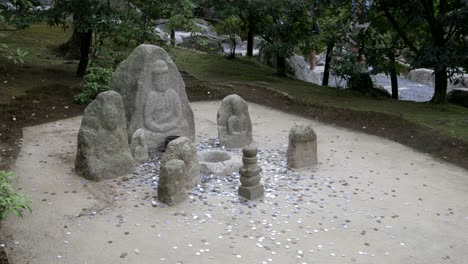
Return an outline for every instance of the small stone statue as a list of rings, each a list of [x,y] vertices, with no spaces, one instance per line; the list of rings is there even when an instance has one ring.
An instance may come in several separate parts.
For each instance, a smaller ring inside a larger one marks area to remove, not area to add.
[[[185,162],[185,176],[183,177],[183,181],[187,190],[190,190],[195,187],[200,183],[200,167],[196,148],[193,144],[189,138],[184,137],[180,137],[175,139],[168,143],[166,150],[164,154],[161,159],[161,167],[168,161],[176,159],[181,160]]]
[[[130,150],[135,161],[135,162],[140,163],[147,161],[149,157],[148,148],[146,143],[145,132],[143,129],[139,129],[137,130],[136,130],[132,137],[131,143],[130,146]]]
[[[252,126],[247,103],[239,95],[229,95],[223,99],[217,115],[218,134],[221,145],[230,148],[241,148],[249,145],[252,141]]]
[[[162,202],[167,204],[171,206],[178,204],[184,201],[188,198],[188,194],[185,185],[185,162],[177,159],[173,159],[161,165],[161,169],[159,178],[158,191],[158,199]]]
[[[313,166],[318,163],[317,158],[317,136],[311,125],[305,124],[295,124],[292,128],[289,134],[289,143],[287,153],[287,163],[289,168],[295,169],[299,169]]]
[[[257,155],[258,149],[255,147],[244,147],[243,150],[243,167],[239,171],[240,175],[241,175],[240,179],[241,185],[238,189],[238,194],[246,199],[251,200],[263,197],[264,193],[264,185],[260,184],[261,178],[260,174],[262,170],[257,164]]]

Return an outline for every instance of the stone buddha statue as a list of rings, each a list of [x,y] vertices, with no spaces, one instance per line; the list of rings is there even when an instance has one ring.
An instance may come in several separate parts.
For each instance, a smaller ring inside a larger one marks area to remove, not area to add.
[[[125,60],[121,62],[112,75],[111,88],[122,96],[127,124],[128,140],[131,141],[134,134],[138,129],[142,129],[145,136],[147,146],[149,151],[155,151],[164,146],[165,141],[168,136],[184,136],[195,141],[195,127],[194,116],[187,95],[184,81],[179,71],[167,52],[163,49],[154,45],[142,44],[136,48]]]
[[[227,130],[228,134],[234,136],[238,136],[247,135],[248,131],[248,124],[246,123],[250,122],[241,104],[232,104],[232,114],[233,115],[228,118],[227,126]]]
[[[218,135],[221,145],[230,148],[240,148],[249,145],[252,141],[252,126],[249,113],[248,112],[248,105],[239,95],[230,95],[223,99],[217,117],[218,131]]]
[[[175,136],[182,135],[189,129],[188,125],[183,116],[182,105],[179,96],[174,90],[170,88],[170,81],[168,65],[164,60],[158,60],[151,66],[151,77],[150,90],[145,101],[144,110],[144,125],[147,139],[150,143],[154,138],[161,142],[161,139],[171,135]]]

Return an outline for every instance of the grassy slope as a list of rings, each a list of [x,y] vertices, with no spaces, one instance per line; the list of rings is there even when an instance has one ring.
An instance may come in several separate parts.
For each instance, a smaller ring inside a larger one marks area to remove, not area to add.
[[[0,43],[4,43],[8,45],[8,50],[1,50],[0,63],[0,104],[8,103],[12,97],[17,97],[22,95],[27,91],[59,83],[64,85],[71,86],[75,85],[81,81],[77,78],[73,74],[76,70],[76,62],[67,63],[53,51],[58,45],[66,41],[71,34],[59,27],[50,27],[45,24],[36,24],[25,30],[7,31],[1,32],[4,34],[0,38]],[[18,47],[31,53],[26,56],[26,63],[23,65],[14,65],[12,60],[7,60],[4,55],[15,52]]]
[[[468,109],[453,105],[435,105],[423,103],[404,102],[387,99],[375,99],[347,92],[340,92],[339,96],[334,89],[324,87],[295,80],[279,78],[274,75],[274,69],[257,62],[255,58],[243,58],[232,60],[222,56],[210,55],[199,52],[180,49],[171,49],[170,53],[178,67],[192,74],[199,79],[212,81],[235,82],[267,82],[271,88],[287,93],[296,98],[309,103],[359,111],[374,111],[402,117],[410,121],[426,127],[434,128],[450,136],[462,139],[468,143]],[[50,27],[44,24],[37,24],[26,30],[9,32],[0,40],[10,46],[10,51],[20,47],[32,52],[28,58],[28,64],[58,64],[63,63],[50,49],[67,40],[71,33],[57,27]]]
[[[46,24],[36,24],[25,30],[11,31],[2,32],[6,35],[0,39],[0,43],[4,43],[8,45],[8,49],[7,52],[13,52],[18,48],[20,48],[29,51],[30,53],[27,57],[27,63],[32,64],[56,64],[64,62],[61,58],[58,58],[52,49],[64,42],[71,36],[71,33],[60,27],[50,27]]]
[[[458,138],[468,142],[468,109],[453,105],[435,105],[427,103],[396,101],[389,99],[374,99],[357,94],[343,91],[337,95],[335,89],[327,88],[295,80],[284,79],[274,76],[274,69],[257,62],[255,58],[242,58],[233,60],[220,56],[211,55],[180,49],[172,49],[170,53],[178,67],[192,74],[199,79],[214,81],[249,82],[268,82],[272,88],[288,94],[305,102],[309,103],[359,111],[373,111],[402,117],[409,121],[416,123],[422,126],[436,129],[447,135]]]

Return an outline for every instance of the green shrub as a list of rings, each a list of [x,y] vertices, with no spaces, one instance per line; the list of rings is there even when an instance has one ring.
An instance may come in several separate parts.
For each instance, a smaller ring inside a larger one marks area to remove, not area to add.
[[[372,91],[374,87],[373,86],[373,82],[371,78],[369,73],[360,73],[352,76],[351,77],[348,82],[348,88],[352,90],[364,92],[362,93],[368,93]]]
[[[74,97],[75,101],[80,104],[87,104],[94,100],[99,93],[109,90],[110,86],[110,82],[112,77],[112,69],[108,68],[96,67],[91,67],[87,69],[87,73],[84,78],[84,88],[83,92],[79,94]]]
[[[14,192],[13,188],[12,183],[15,177],[14,173],[10,172],[0,171],[0,220],[6,219],[9,214],[12,213],[18,217],[23,217],[23,211],[25,210],[32,211],[30,206],[31,202],[30,199],[23,195]]]
[[[345,81],[349,88],[349,84],[350,79],[355,78],[360,75],[361,68],[356,59],[356,54],[352,52],[348,49],[344,47],[336,47],[333,51],[333,56],[331,61],[330,70],[332,74],[340,78]],[[341,83],[337,83],[337,88],[342,88],[343,85]]]

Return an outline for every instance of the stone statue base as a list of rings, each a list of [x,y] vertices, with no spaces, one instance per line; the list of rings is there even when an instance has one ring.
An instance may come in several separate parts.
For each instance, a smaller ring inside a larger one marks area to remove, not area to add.
[[[249,200],[252,200],[260,198],[264,196],[264,187],[262,184],[258,184],[258,185],[252,187],[248,187],[240,186],[238,189],[238,194],[243,197]]]

